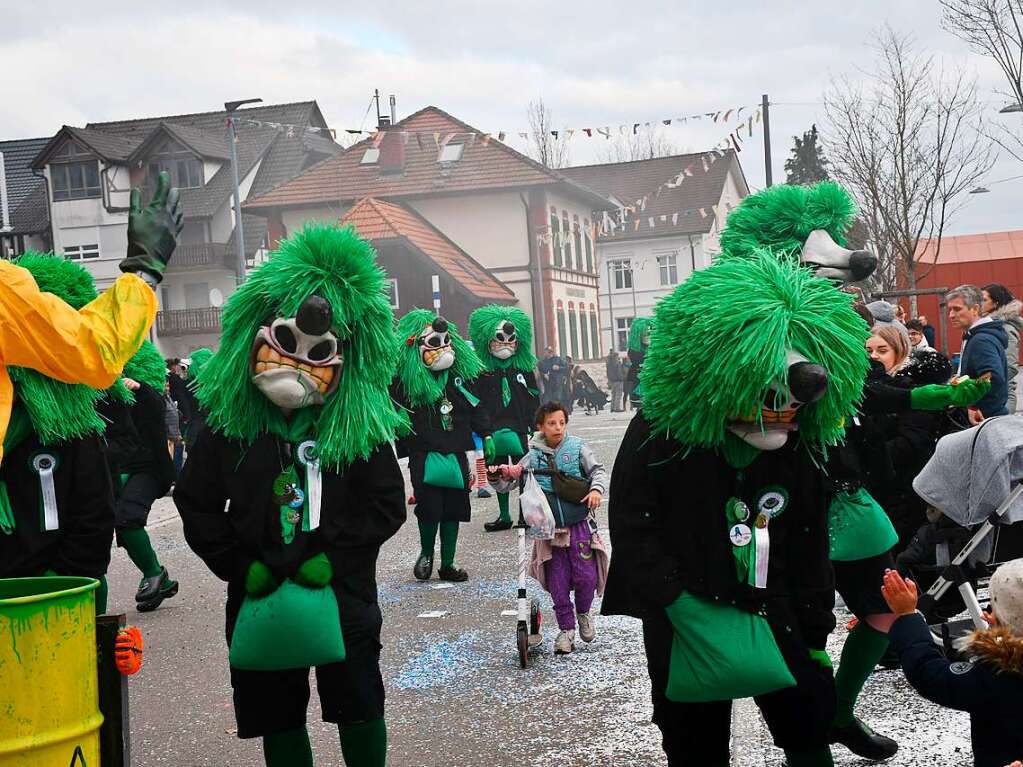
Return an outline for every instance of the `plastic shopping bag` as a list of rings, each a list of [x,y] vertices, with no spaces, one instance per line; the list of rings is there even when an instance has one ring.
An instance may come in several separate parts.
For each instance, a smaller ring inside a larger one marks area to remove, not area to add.
[[[547,498],[532,472],[528,472],[525,478],[523,488],[520,494],[520,501],[524,520],[529,527],[527,534],[530,538],[542,540],[553,540],[555,528],[555,520]]]

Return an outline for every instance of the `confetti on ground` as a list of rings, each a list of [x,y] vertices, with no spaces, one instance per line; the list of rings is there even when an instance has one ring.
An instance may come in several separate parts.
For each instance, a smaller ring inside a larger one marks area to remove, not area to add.
[[[432,611],[428,611],[418,614],[417,618],[424,618],[429,619],[440,618],[444,617],[449,614],[449,611],[443,610],[434,610]]]

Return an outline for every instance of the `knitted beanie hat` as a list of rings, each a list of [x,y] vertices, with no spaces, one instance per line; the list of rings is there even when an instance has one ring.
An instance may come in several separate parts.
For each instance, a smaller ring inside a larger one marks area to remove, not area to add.
[[[991,608],[1000,623],[1015,635],[1023,635],[1023,559],[1017,559],[1006,563],[997,568],[990,580],[989,588],[991,600]]]

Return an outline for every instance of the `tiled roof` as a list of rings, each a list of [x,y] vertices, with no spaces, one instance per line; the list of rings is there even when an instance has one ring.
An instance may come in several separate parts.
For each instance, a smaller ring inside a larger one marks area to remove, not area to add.
[[[479,131],[431,105],[396,123],[386,131],[382,140],[381,155],[404,153],[403,172],[395,174],[382,174],[379,164],[362,165],[361,161],[366,149],[371,148],[373,139],[367,139],[353,146],[340,155],[315,165],[297,177],[258,197],[251,197],[245,206],[251,210],[314,205],[358,200],[370,196],[378,198],[412,197],[431,194],[519,188],[540,185],[560,185],[567,192],[581,197],[596,207],[608,207],[605,200],[556,171],[546,168],[495,139],[485,141]],[[439,147],[446,140],[466,143],[459,161],[443,164],[438,163]]]
[[[165,122],[161,122],[137,147],[130,158],[131,162],[142,160],[150,151],[153,144],[160,135],[161,131],[165,132],[181,144],[192,150],[200,157],[223,160],[229,159],[230,153],[226,132],[223,128],[215,133],[193,127]]]
[[[87,128],[81,128],[65,125],[47,143],[31,163],[34,168],[43,168],[52,152],[62,145],[65,136],[70,136],[104,160],[124,164],[141,141],[141,137],[133,136],[116,135]]]
[[[369,198],[360,201],[341,218],[341,224],[352,224],[360,236],[368,240],[381,240],[401,238],[407,241],[449,275],[454,282],[479,298],[510,303],[516,300],[515,295],[489,272],[417,213],[402,204]]]
[[[564,168],[561,173],[606,196],[613,196],[625,205],[631,205],[637,200],[647,197],[645,208],[628,214],[624,226],[609,234],[600,234],[600,240],[607,242],[663,236],[705,233],[711,230],[715,218],[710,207],[719,203],[729,169],[735,166],[740,179],[742,175],[734,152],[730,150],[704,170],[703,153],[679,155],[645,160]],[[689,167],[694,175],[686,177],[681,185],[673,189],[660,187]],[[647,220],[653,216],[656,226],[650,229]],[[679,212],[677,224],[672,224],[672,216]],[[637,219],[641,222],[639,229],[634,229]],[[698,211],[704,209],[706,217]]]
[[[33,175],[31,164],[34,159],[48,142],[48,137],[0,142],[0,153],[3,153],[6,179],[6,189],[0,189],[0,198],[5,195],[11,221],[1,221],[0,225],[10,225],[13,231],[20,234],[33,233],[46,229],[48,224],[48,211],[44,180],[40,177]]]

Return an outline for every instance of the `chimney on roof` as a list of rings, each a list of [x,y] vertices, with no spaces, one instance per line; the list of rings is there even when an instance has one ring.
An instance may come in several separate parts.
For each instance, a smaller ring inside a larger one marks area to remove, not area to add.
[[[392,125],[397,122],[396,111],[396,96],[392,93],[389,98],[390,110],[390,120]]]
[[[391,119],[387,116],[382,115],[378,117],[378,130],[384,130],[388,129],[391,125]]]
[[[383,136],[379,146],[380,152],[377,164],[380,175],[391,176],[401,175],[404,171],[405,153],[405,141],[407,134],[403,137],[401,130],[393,130],[390,121],[386,118],[382,118],[387,121],[387,125],[380,128],[383,132]]]

